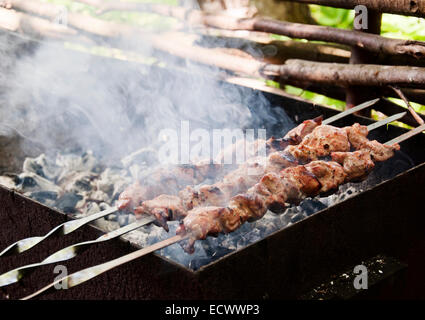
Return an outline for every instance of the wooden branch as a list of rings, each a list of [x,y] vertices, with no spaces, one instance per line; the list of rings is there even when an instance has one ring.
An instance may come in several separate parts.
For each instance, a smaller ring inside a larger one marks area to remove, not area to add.
[[[424,120],[420,117],[419,116],[411,105],[409,101],[405,96],[402,91],[398,88],[393,86],[389,86],[405,103],[409,111],[414,118],[417,122],[420,125],[424,124]]]
[[[425,85],[425,68],[401,66],[387,66],[363,64],[353,65],[330,63],[322,63],[299,60],[289,60],[283,65],[268,65],[264,66],[262,71],[267,75],[278,76],[290,80],[299,80],[313,82],[317,84],[337,84],[341,86],[373,86],[380,87],[392,84],[393,85],[404,86],[408,87],[413,86],[418,86],[423,88]]]
[[[84,14],[68,12],[66,15],[67,24],[71,26],[83,31],[100,36],[116,38],[136,32],[135,28],[127,25],[106,21]],[[52,4],[38,1],[12,0],[7,0],[4,4],[14,9],[28,13],[34,14],[41,17],[53,19],[60,17],[63,13],[62,7]]]
[[[389,54],[393,55],[404,54],[413,56],[418,59],[425,58],[425,42],[387,38],[377,35],[364,33],[357,31],[340,29],[321,26],[317,26],[262,19],[256,19],[237,20],[230,21],[229,17],[211,17],[204,18],[205,23],[211,26],[235,29],[241,29],[263,31],[288,36],[294,38],[298,38],[310,40],[333,42],[362,48],[371,52]]]
[[[2,8],[0,8],[0,28],[2,28],[10,31],[19,32],[25,33],[37,37],[46,37],[58,39],[62,39],[66,37],[76,36],[78,34],[76,30],[74,30],[62,25],[52,23],[49,21],[44,19],[19,12]]]
[[[291,40],[285,41],[272,40],[269,36],[267,40],[263,39],[259,42],[244,38],[217,36],[211,36],[205,35],[197,41],[198,45],[211,48],[232,48],[244,51],[255,58],[268,63],[279,64],[283,63],[288,59],[301,59],[324,62],[332,62],[345,63],[349,61],[350,51],[327,45],[315,43],[294,41]]]
[[[391,0],[286,0],[289,1],[311,4],[315,4],[340,8],[352,9],[358,5],[363,5],[370,9],[378,11],[382,13],[388,13],[405,15],[421,17],[425,17],[425,1],[419,0],[395,0],[397,1]]]
[[[419,89],[403,88],[402,90],[406,97],[412,101],[425,105],[425,90]]]
[[[425,42],[409,40],[404,40],[388,38],[377,35],[367,34],[357,31],[347,30],[328,27],[286,22],[268,19],[255,18],[249,19],[238,19],[233,17],[221,15],[204,15],[200,10],[192,10],[174,6],[154,5],[148,7],[154,12],[173,17],[187,22],[191,24],[203,24],[212,27],[231,30],[240,30],[259,31],[283,35],[290,37],[311,40],[331,42],[352,46],[359,47],[372,52],[393,55],[409,55],[419,59],[425,58]],[[125,7],[134,9],[137,5],[126,2],[117,2],[108,6],[113,7],[118,10],[125,10]],[[82,2],[100,5],[98,0],[78,0]],[[137,6],[140,10],[144,10],[142,5]],[[13,4],[17,0],[9,0]],[[108,5],[104,4],[102,8]],[[117,9],[119,5],[121,8]]]

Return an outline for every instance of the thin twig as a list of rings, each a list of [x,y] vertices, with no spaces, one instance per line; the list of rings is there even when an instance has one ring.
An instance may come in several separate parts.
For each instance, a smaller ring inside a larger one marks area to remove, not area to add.
[[[423,119],[419,116],[411,105],[409,101],[405,96],[401,90],[400,88],[389,85],[389,89],[390,88],[395,91],[400,98],[404,101],[408,109],[414,118],[418,123],[419,125],[423,125],[425,123]]]

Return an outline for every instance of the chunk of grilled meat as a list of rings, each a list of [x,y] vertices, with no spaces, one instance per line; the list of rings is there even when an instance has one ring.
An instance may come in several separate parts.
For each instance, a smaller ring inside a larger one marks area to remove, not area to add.
[[[303,140],[305,136],[312,132],[314,129],[322,124],[322,116],[320,116],[313,119],[310,119],[303,122],[299,125],[287,133],[284,138],[287,141],[291,141],[294,145],[298,144]]]
[[[306,165],[302,165],[282,170],[279,174],[271,173],[264,176],[261,181],[244,193],[233,197],[230,201],[228,207],[214,207],[198,208],[190,211],[177,230],[177,235],[190,234],[190,240],[183,248],[191,254],[194,250],[194,244],[197,239],[204,239],[209,235],[215,235],[220,232],[226,233],[234,231],[245,222],[259,219],[266,213],[267,209],[273,210],[278,205],[280,211],[285,208],[286,202],[296,203],[309,196],[314,196],[335,188],[352,178],[364,176],[371,171],[371,158],[367,156],[367,151],[362,150],[351,153],[347,152],[336,152],[331,155],[344,165],[334,161],[314,161]],[[205,223],[205,228],[199,228],[201,223]],[[208,226],[213,226],[210,233]],[[200,213],[202,218],[197,218]],[[196,232],[192,233],[193,228]]]
[[[184,249],[193,254],[194,250],[194,244],[197,239],[205,239],[209,235],[217,235],[223,230],[223,226],[220,220],[220,217],[227,208],[213,207],[199,207],[192,210],[190,215],[185,218],[185,224],[190,227],[191,236],[189,239],[187,247]],[[183,224],[181,224],[177,230],[182,230]],[[182,233],[181,231],[177,231],[178,235]]]
[[[371,158],[370,152],[366,150],[360,150],[353,152],[333,152],[331,155],[333,161],[337,162],[343,166],[344,170],[347,174],[346,181],[353,181],[360,180],[366,177],[373,169],[375,165]]]
[[[127,209],[131,210],[135,207],[139,205],[143,200],[148,198],[152,193],[152,188],[145,186],[141,186],[139,182],[135,182],[124,190],[120,195],[117,204],[118,209],[122,210]]]
[[[151,199],[161,194],[175,194],[185,186],[189,184],[197,184],[213,176],[218,164],[201,163],[196,165],[180,165],[172,168],[162,169],[158,169],[149,175],[147,183],[142,186],[138,181],[128,187],[120,194],[117,205],[118,209],[123,210],[125,209],[133,211],[135,207],[139,206],[143,200]]]
[[[371,141],[367,138],[368,132],[367,127],[356,123],[352,126],[346,127],[344,128],[349,138],[351,144],[354,149],[359,150],[363,149],[369,151],[372,159],[379,162],[385,161],[390,158],[394,156],[394,151],[400,150],[400,146],[397,144],[390,146],[384,145],[375,140]]]
[[[152,200],[143,201],[141,206],[136,207],[135,214],[138,215],[148,213],[154,216],[160,226],[164,227],[165,230],[168,231],[167,221],[172,220],[177,220],[185,216],[186,212],[185,208],[183,208],[182,202],[180,198],[176,196],[163,194],[159,196]]]
[[[305,168],[311,175],[315,177],[320,184],[319,190],[313,189],[305,191],[306,187],[304,184],[303,189],[303,193],[309,196],[313,196],[319,193],[324,193],[331,190],[336,188],[345,181],[347,175],[343,167],[339,164],[335,162],[331,161],[327,162],[323,161],[314,161],[304,166]]]
[[[328,156],[333,151],[350,151],[350,142],[346,130],[327,125],[323,125],[315,128],[311,133],[306,136],[299,145],[294,146],[290,146],[285,150],[301,161],[306,161],[316,160],[320,157]]]

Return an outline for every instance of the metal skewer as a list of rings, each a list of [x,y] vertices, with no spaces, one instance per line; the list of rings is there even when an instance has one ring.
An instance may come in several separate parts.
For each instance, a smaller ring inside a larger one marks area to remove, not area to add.
[[[20,267],[0,275],[0,287],[8,285],[17,282],[22,278],[24,274],[40,266],[67,260],[73,258],[83,249],[97,243],[113,239],[156,220],[151,217],[146,217],[141,220],[134,223],[113,231],[102,236],[95,240],[75,244],[54,253],[39,263],[32,264]],[[372,124],[367,127],[369,132],[382,126],[401,118],[407,113],[405,111]]]
[[[402,118],[403,117],[408,113],[406,112],[403,112],[396,114],[379,121],[369,125],[367,128],[369,132],[380,127],[385,125]]]
[[[139,250],[102,264],[84,269],[62,278],[50,284],[38,291],[22,299],[23,300],[28,300],[52,288],[57,284],[65,282],[68,289],[78,285],[87,281],[97,276],[114,268],[141,257],[145,255],[168,246],[188,238],[188,236],[183,236],[177,235],[168,239],[161,241],[150,246]]]
[[[68,221],[56,227],[49,232],[44,236],[26,238],[18,241],[9,246],[0,253],[0,257],[2,256],[9,255],[15,253],[21,253],[31,248],[50,237],[57,234],[62,235],[66,235],[95,220],[106,216],[115,212],[119,209],[113,207],[108,209],[86,217],[75,220]]]
[[[363,103],[359,105],[352,108],[346,110],[342,112],[323,121],[322,124],[326,124],[325,125],[329,124],[346,116],[364,109],[373,105],[377,103],[380,99],[381,98],[376,98],[378,99],[371,100]]]
[[[147,216],[133,223],[105,234],[94,240],[78,243],[67,247],[52,254],[39,263],[30,264],[12,270],[0,275],[0,287],[6,286],[19,281],[26,274],[36,268],[41,266],[55,263],[72,259],[85,249],[97,243],[108,241],[119,237],[154,221],[154,217]]]
[[[420,133],[423,131],[425,131],[425,124],[422,125],[411,130],[401,135],[400,136],[385,143],[383,144],[388,145],[392,145],[396,143],[400,143],[410,138],[415,135]]]
[[[71,288],[87,281],[101,274],[121,265],[139,258],[154,251],[161,249],[179,242],[188,238],[190,236],[188,235],[183,236],[177,235],[159,242],[150,246],[121,257],[102,264],[87,268],[62,278],[52,283],[32,294],[21,299],[24,300],[28,300],[39,295],[44,292],[52,288],[57,284],[62,283],[66,280],[67,288]],[[383,144],[389,145],[407,140],[409,138],[425,130],[425,124],[397,138]],[[390,119],[386,118],[382,122],[387,119],[386,123],[388,123]]]
[[[58,226],[42,237],[33,237],[24,239],[16,242],[5,249],[0,253],[0,257],[3,256],[15,253],[21,253],[33,247],[39,243],[56,234],[66,235],[72,232],[86,224],[105,216],[113,213],[119,210],[115,207],[84,218],[70,221]],[[380,99],[376,99],[364,103],[356,107],[347,110],[322,122],[327,124],[342,118],[352,113],[368,107],[376,103]],[[403,112],[384,119],[368,126],[368,130],[370,131],[391,122],[401,118],[407,113]]]

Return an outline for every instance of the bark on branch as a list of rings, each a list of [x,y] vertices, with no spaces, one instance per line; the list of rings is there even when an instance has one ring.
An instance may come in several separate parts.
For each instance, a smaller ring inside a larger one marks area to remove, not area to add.
[[[353,65],[330,63],[319,63],[293,59],[295,60],[288,60],[284,65],[265,65],[262,71],[267,75],[279,76],[284,80],[302,80],[316,83],[317,84],[333,84],[337,83],[343,86],[373,86],[380,87],[393,84],[394,85],[410,87],[411,86],[418,86],[423,88],[425,85],[425,68],[401,66],[387,66],[363,64]]]
[[[74,13],[70,12],[64,13],[62,7],[52,4],[38,1],[12,0],[3,0],[3,6],[11,7],[13,9],[36,15],[41,17],[48,18],[53,20],[58,18],[65,14],[67,24],[83,31],[101,36],[110,37],[119,37],[130,34],[136,30],[133,27],[126,25],[103,20],[84,14]]]
[[[18,12],[11,10],[0,8],[0,27],[4,29],[16,32],[20,32],[28,34],[37,37],[46,37],[58,39],[62,39],[65,37],[77,36],[78,32],[65,26],[57,24],[54,24],[47,20],[37,17]]]
[[[425,17],[425,1],[419,0],[351,0],[288,0],[294,2],[320,5],[329,6],[340,8],[352,9],[358,5],[363,5],[370,9],[378,11],[382,13],[388,13],[405,15],[421,17]]]

